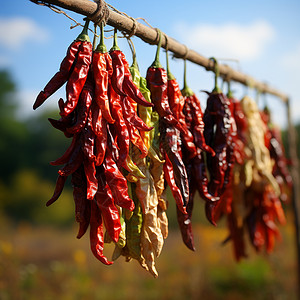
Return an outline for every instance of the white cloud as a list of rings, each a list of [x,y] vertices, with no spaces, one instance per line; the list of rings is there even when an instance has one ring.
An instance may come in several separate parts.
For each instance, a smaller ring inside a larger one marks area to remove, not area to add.
[[[241,60],[254,60],[262,55],[266,46],[275,38],[275,31],[268,22],[260,20],[248,25],[244,25],[232,23],[227,23],[222,25],[202,24],[192,26],[183,23],[176,25],[176,29],[179,33],[181,39],[191,48],[208,57],[213,56],[223,58],[233,58]]]
[[[0,18],[0,46],[4,47],[10,50],[16,50],[22,47],[26,42],[31,41],[45,42],[49,37],[49,33],[47,30],[43,29],[36,24],[33,20],[27,18],[21,17],[17,17],[13,18]]]

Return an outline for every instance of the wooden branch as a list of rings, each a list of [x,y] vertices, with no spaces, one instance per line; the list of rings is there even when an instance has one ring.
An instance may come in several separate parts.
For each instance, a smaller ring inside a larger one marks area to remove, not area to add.
[[[229,66],[219,64],[220,76],[228,80],[238,82],[256,89],[262,93],[270,94],[278,97],[284,102],[288,102],[288,96],[277,89],[273,88],[262,82],[258,81],[251,77],[243,73],[230,68]],[[166,39],[168,40],[168,50],[174,53],[174,56],[178,58],[184,58],[209,70],[213,70],[213,62],[209,59],[192,50],[188,49],[185,45],[168,36],[166,38],[166,34],[162,32],[163,37],[162,42],[162,47],[166,48]],[[97,11],[97,3],[87,0],[42,0],[42,2],[58,6],[80,14],[92,19]],[[107,24],[127,33],[131,33],[134,26],[134,21],[130,18],[113,11],[109,9],[109,15]],[[140,38],[147,43],[152,44],[158,44],[158,34],[156,30],[140,23],[136,22],[135,36]]]

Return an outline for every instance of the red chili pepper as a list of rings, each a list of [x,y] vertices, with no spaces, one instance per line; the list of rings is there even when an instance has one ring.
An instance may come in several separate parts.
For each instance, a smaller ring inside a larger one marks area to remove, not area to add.
[[[197,151],[194,143],[194,139],[192,133],[188,129],[185,121],[185,117],[183,113],[183,109],[185,102],[185,100],[180,90],[179,85],[177,81],[174,76],[170,72],[168,66],[168,54],[167,57],[167,63],[168,85],[168,101],[170,105],[171,110],[176,120],[178,120],[182,127],[183,134],[181,134],[181,139],[187,151],[189,158],[195,157]]]
[[[80,239],[86,232],[90,223],[91,211],[91,201],[87,200],[86,191],[87,191],[85,174],[83,169],[81,167],[72,174],[72,179],[71,181],[73,189],[73,197],[75,205],[75,219],[79,224],[79,228],[77,238]]]
[[[283,142],[282,143],[281,133],[280,129],[275,126],[275,125],[271,123],[271,119],[270,112],[266,106],[263,112],[265,116],[264,121],[267,127],[267,130],[265,136],[268,134],[269,136],[268,142],[265,146],[269,149],[271,158],[274,160],[274,164],[272,173],[275,178],[284,182],[291,189],[293,185],[291,176],[288,169],[287,164],[287,160],[285,156]],[[283,184],[281,184],[281,190],[284,195]]]
[[[96,105],[92,106],[90,113],[92,114],[92,129],[95,135],[96,135],[95,140],[95,147],[94,151],[95,157],[95,162],[96,166],[100,166],[102,163],[104,159],[106,151],[107,145],[107,123],[106,119],[102,118],[101,112],[100,108]]]
[[[92,58],[92,44],[89,42],[82,42],[81,46],[81,50],[78,54],[75,67],[74,67],[73,71],[68,80],[66,87],[67,99],[65,103],[63,111],[61,112],[61,116],[65,116],[69,114],[74,110],[77,105],[80,94],[87,78],[88,73],[90,66]]]
[[[136,128],[141,131],[150,131],[154,128],[152,127],[148,127],[142,119],[138,116],[136,111],[129,98],[125,96],[126,97],[122,97],[122,106],[123,110],[122,110],[124,118],[130,122]]]
[[[193,94],[187,97],[186,98],[186,102],[188,102],[190,106],[190,108],[192,115],[192,124],[193,122],[192,129],[193,127],[192,133],[194,137],[194,141],[197,146],[198,147],[202,150],[209,153],[213,156],[216,155],[214,151],[211,147],[206,144],[204,136],[204,128],[205,126],[203,120],[203,114],[200,101],[197,96],[193,93]]]
[[[187,205],[189,197],[189,191],[188,180],[186,170],[184,164],[180,155],[178,152],[177,148],[176,129],[174,128],[166,127],[162,128],[161,135],[161,144],[168,158],[171,162],[173,167],[175,180],[177,186],[180,190],[183,200],[183,204],[184,208]]]
[[[90,42],[87,33],[88,28],[89,20],[87,19],[83,30],[79,36],[77,37],[76,41],[72,43],[67,52],[67,54],[60,67],[60,70],[52,78],[45,87],[43,91],[39,94],[33,106],[34,110],[41,105],[51,95],[55,92],[67,81],[67,97],[68,99],[61,114],[63,116],[69,114],[75,107],[78,101],[78,99],[86,78],[91,60],[92,50],[92,46]]]
[[[184,243],[190,250],[195,251],[194,238],[192,230],[192,222],[191,224],[193,205],[193,201],[196,190],[196,183],[193,176],[192,175],[192,166],[191,164],[187,166],[186,167],[187,171],[189,180],[189,199],[188,203],[186,207],[186,214],[176,207],[177,215],[177,220],[181,231],[181,235]]]
[[[46,206],[49,206],[55,202],[60,196],[63,190],[65,182],[66,182],[67,176],[65,176],[59,175],[56,182],[56,185],[54,193],[50,200],[46,203]]]
[[[116,162],[120,161],[119,160],[119,151],[115,140],[113,135],[111,131],[111,127],[112,125],[108,126],[107,127],[107,147],[109,147],[111,151],[113,160]]]
[[[206,166],[205,161],[203,157],[203,153],[201,153],[199,149],[198,149],[196,157],[191,161],[191,163],[193,167],[193,171],[192,175],[197,183],[197,189],[200,195],[203,200],[208,201],[215,201],[219,200],[219,197],[212,196],[208,191],[208,180],[206,172]]]
[[[67,128],[66,131],[71,134],[75,134],[79,132],[83,129],[86,124],[88,117],[91,104],[92,103],[94,86],[92,81],[91,74],[89,74],[81,93],[79,99],[78,104],[76,108],[76,123],[70,127]]]
[[[123,119],[122,107],[120,103],[120,96],[115,92],[113,88],[110,87],[109,90],[110,103],[112,108],[112,115],[115,120],[115,123],[113,124],[113,128],[116,134],[117,142],[118,146],[121,150],[119,153],[119,159],[118,163],[123,166],[125,167],[125,165],[126,159],[129,153],[129,147],[130,139],[129,134],[124,118]]]
[[[106,155],[104,163],[103,162],[104,171],[107,183],[111,189],[115,204],[128,210],[133,211],[135,206],[134,207],[134,202],[129,198],[128,191],[127,182],[126,180],[118,168],[114,160],[113,161],[111,150],[108,148],[106,152]]]
[[[159,55],[161,44],[161,39],[160,37],[157,49],[155,59],[151,66],[148,68],[146,77],[148,89],[150,90],[151,94],[151,100],[154,105],[154,109],[156,110],[160,117],[162,122],[164,122],[169,125],[174,126],[182,132],[184,133],[184,130],[178,120],[174,116],[171,111],[168,99],[168,79],[166,70],[162,68],[159,59]]]
[[[230,233],[229,237],[233,244],[234,254],[236,260],[239,261],[244,257],[245,259],[247,256],[245,249],[244,231],[244,227],[238,224],[236,212],[233,209],[232,213],[229,214],[227,218],[227,222]]]
[[[71,144],[67,149],[63,155],[59,158],[54,161],[50,162],[50,164],[54,166],[58,165],[62,165],[67,163],[69,161],[74,150],[76,148],[79,141],[80,134],[77,134],[73,136]]]
[[[95,99],[100,108],[101,108],[103,117],[110,123],[114,123],[114,120],[111,115],[109,104],[108,94],[109,73],[112,68],[112,62],[110,57],[107,52],[106,45],[105,47],[104,41],[103,26],[101,26],[101,39],[99,44],[93,54],[92,67],[94,75],[94,79],[96,84],[95,87]]]
[[[191,165],[191,176],[195,182],[196,187],[201,197],[206,201],[215,201],[219,198],[211,195],[208,191],[208,180],[206,172],[206,165],[204,157],[202,151],[210,152],[213,156],[215,154],[211,147],[206,144],[203,132],[204,132],[204,128],[203,115],[201,108],[201,104],[199,100],[192,90],[188,86],[186,80],[186,63],[185,61],[184,74],[184,87],[181,91],[184,98],[184,102],[183,113],[185,117],[185,121],[188,131],[192,132],[194,140],[195,145],[197,149],[196,154],[192,159],[190,158],[186,160],[186,165]]]
[[[80,166],[82,164],[83,160],[83,152],[82,152],[80,144],[78,144],[76,148],[74,150],[70,158],[70,159],[64,167],[58,171],[59,175],[64,176],[68,176],[75,172]]]
[[[94,150],[95,144],[95,140],[96,136],[92,130],[90,124],[91,124],[91,120],[88,121],[89,125],[90,126],[86,126],[83,131],[81,135],[82,139],[81,140],[81,145],[83,154],[91,161],[95,161],[96,157],[95,156],[95,148]]]
[[[212,147],[215,152],[215,156],[208,154],[207,157],[207,166],[209,170],[211,179],[209,183],[209,192],[214,196],[220,196],[224,181],[225,172],[227,165],[226,156],[227,152],[228,138],[230,131],[231,125],[230,121],[231,113],[230,113],[228,100],[224,94],[219,92],[215,92],[211,93],[208,93],[207,105],[204,113],[203,120],[205,124],[204,133],[206,144]]]
[[[187,213],[181,191],[180,190],[177,185],[174,177],[174,173],[173,166],[167,155],[165,157],[165,162],[163,166],[164,173],[164,177],[170,188],[173,196],[175,200],[176,204],[176,205],[180,211],[184,214],[186,214]]]
[[[110,55],[112,60],[113,73],[111,79],[111,83],[114,90],[121,96],[129,96],[133,100],[139,104],[148,107],[153,107],[153,104],[147,101],[144,97],[140,91],[133,82],[132,79],[128,63],[123,53],[120,49],[117,44],[117,31],[115,28],[114,35],[114,42],[113,46],[110,51]]]
[[[104,221],[106,229],[109,235],[114,242],[118,241],[121,230],[121,226],[119,214],[118,210],[115,206],[114,201],[111,190],[109,186],[106,181],[104,170],[102,166],[97,167],[98,189],[95,196],[97,204],[101,211]]]
[[[86,174],[87,190],[86,194],[88,200],[93,200],[98,188],[98,181],[96,177],[96,169],[94,161],[92,161],[90,160],[85,157],[83,161],[85,176]]]
[[[68,137],[72,137],[73,134],[71,134],[67,132],[67,128],[72,126],[74,122],[75,114],[74,112],[69,115],[65,117],[61,117],[59,120],[51,119],[53,118],[48,118],[48,120],[53,127],[63,132],[64,132],[65,136]],[[60,98],[58,102],[59,108],[60,106],[60,111],[62,111],[64,102],[62,98]]]
[[[108,259],[104,256],[103,252],[104,246],[104,241],[103,226],[102,221],[101,212],[97,205],[93,200],[91,203],[91,208],[90,229],[90,244],[91,250],[95,257],[101,262],[106,265],[110,265],[114,262],[108,261]]]
[[[79,40],[75,40],[68,48],[66,56],[61,63],[59,71],[54,75],[37,97],[35,102],[33,106],[33,109],[35,109],[42,105],[47,98],[48,98],[54,93],[61,87],[62,87],[65,82],[67,82],[68,79],[72,70],[72,67],[77,57],[80,46],[82,42]]]
[[[127,119],[124,119],[128,129],[130,140],[141,152],[141,157],[146,157],[148,154],[148,150],[137,128],[130,123]]]

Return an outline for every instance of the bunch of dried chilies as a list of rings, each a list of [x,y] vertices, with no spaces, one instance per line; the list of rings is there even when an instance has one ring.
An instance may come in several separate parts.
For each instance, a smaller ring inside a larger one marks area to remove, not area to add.
[[[284,223],[286,219],[280,202],[287,199],[292,182],[287,167],[279,131],[270,122],[269,111],[259,112],[256,103],[246,96],[240,102],[231,96],[230,88],[226,97],[217,85],[218,74],[217,63],[213,58],[215,69],[215,89],[208,96],[206,110],[202,113],[200,101],[186,83],[186,66],[184,76],[184,88],[180,91],[179,84],[169,70],[167,51],[167,71],[162,67],[159,60],[161,41],[160,37],[154,63],[148,68],[146,78],[141,77],[134,53],[131,67],[117,44],[117,33],[115,29],[113,47],[107,53],[102,26],[100,44],[94,48],[87,34],[89,20],[86,21],[83,31],[70,46],[60,68],[37,97],[33,107],[35,109],[66,83],[66,101],[59,98],[60,120],[49,119],[50,123],[72,141],[65,153],[51,164],[64,166],[59,170],[55,191],[47,206],[56,201],[62,192],[67,177],[71,176],[76,220],[79,224],[78,239],[90,229],[90,245],[93,255],[103,263],[109,265],[121,255],[128,261],[135,259],[156,278],[158,274],[155,265],[155,260],[160,254],[168,232],[166,188],[169,187],[176,202],[178,222],[184,242],[189,249],[195,250],[191,221],[194,197],[197,191],[205,203],[205,209],[208,220],[214,225],[223,216],[227,217],[229,232],[228,240],[232,241],[236,260],[246,255],[244,235],[248,233],[252,244],[258,250],[265,246],[269,253],[273,248],[275,238],[280,235],[275,222]],[[104,243],[115,243],[111,262],[103,253]]]

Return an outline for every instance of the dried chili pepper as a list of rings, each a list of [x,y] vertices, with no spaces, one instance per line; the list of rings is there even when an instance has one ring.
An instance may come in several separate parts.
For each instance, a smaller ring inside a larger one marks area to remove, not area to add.
[[[82,130],[86,124],[88,118],[89,112],[93,97],[94,83],[91,77],[92,76],[89,71],[89,74],[81,93],[79,98],[78,103],[76,110],[76,123],[70,127],[66,128],[67,133],[74,134],[75,134]]]
[[[66,87],[66,96],[67,98],[63,109],[60,113],[61,116],[65,116],[70,114],[74,110],[77,105],[80,94],[85,83],[87,78],[92,59],[92,45],[87,34],[83,34],[85,35],[81,37],[82,39],[81,50],[78,54],[76,62],[73,70],[68,80]],[[88,25],[86,27],[86,33],[87,31]]]
[[[231,115],[228,100],[218,87],[217,81],[218,77],[218,71],[216,59],[213,59],[215,63],[215,87],[212,93],[208,93],[207,105],[204,113],[203,120],[205,124],[204,133],[206,144],[213,148],[215,156],[207,154],[207,165],[210,173],[209,192],[214,196],[220,196],[224,182],[224,178],[227,165],[226,157],[227,151],[228,139],[231,126],[230,119]]]
[[[162,146],[166,154],[166,162],[167,160],[167,156],[170,161],[172,165],[174,172],[174,176],[177,187],[179,188],[182,196],[183,203],[181,204],[177,202],[177,204],[181,210],[185,213],[186,212],[185,207],[187,205],[189,197],[189,191],[188,180],[186,170],[184,164],[180,155],[177,150],[177,140],[175,144],[173,139],[175,136],[175,128],[164,127],[161,133]]]
[[[157,48],[155,59],[151,66],[148,68],[146,77],[148,89],[150,90],[151,94],[151,100],[154,105],[154,108],[158,113],[162,121],[170,125],[174,126],[180,130],[184,133],[184,130],[178,120],[175,119],[170,108],[168,100],[168,83],[167,74],[166,70],[162,68],[159,59],[159,54],[161,46],[161,32],[159,32],[159,37],[160,35],[159,42]]]
[[[123,53],[120,49],[117,44],[117,31],[115,28],[114,35],[114,42],[113,46],[110,50],[110,54],[112,61],[113,73],[111,79],[111,83],[113,88],[119,95],[123,96],[127,96],[129,97],[139,104],[143,105],[147,107],[151,107],[154,105],[145,100],[142,94],[132,81],[128,62],[127,62]]]
[[[98,207],[96,203],[93,200],[91,203],[91,208],[90,229],[90,244],[91,250],[94,255],[98,260],[107,265],[111,265],[112,263],[105,257],[103,253],[104,243],[103,224],[102,223],[101,211]]]
[[[86,196],[86,189],[87,191],[85,174],[83,169],[79,167],[79,169],[75,171],[72,175],[72,179],[71,181],[73,189],[73,197],[75,205],[75,219],[79,224],[79,228],[77,236],[78,240],[84,235],[87,230],[90,223],[91,211],[91,201],[88,200]]]
[[[107,51],[106,47],[104,43],[104,39],[103,24],[101,26],[101,38],[99,44],[93,53],[92,68],[94,76],[95,84],[95,100],[102,112],[102,116],[105,118],[108,123],[114,123],[114,120],[111,115],[108,96],[109,73],[112,68],[112,64],[111,59]],[[114,81],[114,78],[110,79]]]
[[[53,127],[57,129],[62,131],[66,137],[71,137],[73,134],[67,132],[67,128],[71,127],[74,124],[75,114],[74,112],[68,115],[69,116],[62,117],[58,120],[52,119],[53,118],[48,118],[48,120]],[[60,113],[63,109],[64,102],[62,98],[60,98],[58,102],[59,107],[60,111]]]
[[[287,160],[285,156],[283,144],[282,142],[280,129],[275,126],[271,121],[270,111],[266,106],[263,111],[265,116],[265,122],[267,126],[267,132],[269,135],[269,142],[267,146],[270,152],[270,156],[274,161],[273,172],[272,170],[273,175],[277,180],[277,182],[283,181],[287,185],[290,190],[293,185],[291,176],[288,169],[287,164]],[[281,183],[281,198],[284,193]]]
[[[111,190],[107,182],[105,177],[104,168],[101,166],[97,167],[97,171],[96,175],[98,180],[98,189],[96,193],[95,198],[97,205],[101,211],[104,221],[107,232],[108,230],[109,235],[114,242],[118,241],[121,228],[120,219],[118,210],[115,205]]]
[[[209,201],[215,201],[219,198],[217,198],[208,193],[208,179],[206,171],[206,163],[203,151],[210,153],[213,157],[215,153],[211,147],[206,144],[204,136],[204,129],[203,114],[200,101],[192,90],[188,87],[186,77],[186,61],[184,64],[184,86],[181,92],[184,98],[184,102],[183,113],[185,117],[185,122],[188,130],[192,133],[193,137],[193,141],[196,147],[196,155],[190,155],[190,151],[184,142],[182,148],[184,153],[188,152],[187,158],[184,154],[186,166],[192,165],[192,171],[191,176],[195,179],[196,183],[196,187],[200,195],[204,200]]]
[[[51,95],[55,92],[67,81],[67,100],[60,115],[65,116],[72,112],[77,104],[79,96],[85,82],[88,72],[89,66],[91,62],[92,48],[87,32],[89,21],[87,18],[83,31],[71,45],[68,50],[67,54],[60,67],[60,70],[52,78],[45,87],[43,91],[39,94],[33,106],[34,110],[38,107]]]
[[[188,213],[184,213],[177,207],[176,206],[177,215],[177,219],[180,229],[182,238],[184,243],[190,250],[195,251],[194,238],[193,234],[191,221],[192,215],[193,206],[194,202],[193,202],[195,191],[196,193],[196,183],[195,179],[192,174],[192,166],[191,164],[187,166],[186,167],[188,176],[189,184],[189,200],[186,207],[186,212]]]
[[[183,111],[185,100],[180,90],[179,85],[176,79],[170,71],[169,67],[168,52],[166,52],[167,58],[167,65],[168,87],[168,101],[172,112],[174,116],[180,123],[184,131],[184,133],[179,136],[180,141],[178,141],[178,148],[181,141],[182,141],[186,150],[190,158],[194,157],[197,151],[194,143],[194,139],[192,133],[188,130]],[[178,150],[181,151],[181,149]]]
[[[112,109],[112,115],[116,122],[114,123],[112,128],[112,132],[118,144],[118,148],[123,150],[119,152],[118,163],[119,165],[124,167],[128,171],[135,175],[137,177],[142,177],[144,176],[141,171],[137,168],[131,160],[129,156],[130,135],[125,121],[123,115],[120,97],[114,90],[110,85],[109,90],[109,97]]]
[[[122,174],[119,170],[116,164],[112,158],[112,154],[110,149],[108,148],[106,152],[106,155],[105,160],[103,165],[104,167],[104,171],[107,183],[111,189],[115,204],[116,204],[121,207],[125,208],[131,211],[134,209],[134,204],[132,200],[130,198],[128,194],[128,189],[126,180]]]

